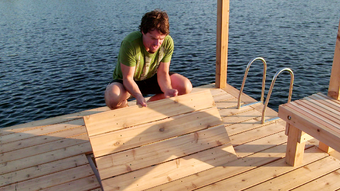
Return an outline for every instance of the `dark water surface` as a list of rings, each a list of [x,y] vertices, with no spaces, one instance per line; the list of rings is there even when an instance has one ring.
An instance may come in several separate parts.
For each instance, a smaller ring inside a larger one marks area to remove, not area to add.
[[[213,83],[215,79],[216,13],[216,1],[196,0],[174,0],[170,1],[138,0],[125,1],[117,0],[94,1],[90,0],[2,0],[0,6],[0,128],[27,122],[104,106],[103,93],[106,85],[110,80],[116,63],[120,42],[127,34],[137,29],[143,14],[156,8],[166,10],[170,18],[170,31],[175,43],[175,49],[170,70],[186,75],[195,86]],[[290,67],[295,72],[295,81],[293,93],[293,100],[318,92],[327,92],[340,14],[340,0],[311,0],[307,1],[297,0],[244,0],[238,1],[230,0],[229,54],[228,61],[228,83],[239,89],[241,84],[246,65],[252,58],[260,56],[265,58],[268,64],[267,79],[267,91],[274,74],[283,67]],[[259,100],[261,88],[262,62],[252,64],[244,92]],[[276,82],[269,106],[276,110],[278,105],[286,102],[288,94],[289,74],[282,73]]]

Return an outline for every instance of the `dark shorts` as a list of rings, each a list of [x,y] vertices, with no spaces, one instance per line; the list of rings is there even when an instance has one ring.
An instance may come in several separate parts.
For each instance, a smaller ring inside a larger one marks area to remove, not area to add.
[[[143,95],[150,94],[162,94],[161,88],[159,86],[157,79],[157,72],[154,76],[145,80],[139,81],[135,81],[138,86],[140,90]],[[114,79],[116,80],[112,80],[110,84],[114,82],[117,82],[123,84],[123,81],[118,79]],[[176,74],[173,72],[169,72],[169,75]]]

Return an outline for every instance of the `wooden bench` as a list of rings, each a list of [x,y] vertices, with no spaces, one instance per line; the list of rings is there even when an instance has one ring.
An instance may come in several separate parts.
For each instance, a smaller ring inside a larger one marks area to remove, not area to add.
[[[101,183],[104,190],[142,190],[150,188],[182,178],[226,163],[229,161],[237,159],[234,149],[231,143],[213,99],[211,92],[208,90],[147,103],[149,105],[143,108],[137,105],[105,112],[84,117],[85,124],[87,129],[100,178]]]
[[[340,151],[340,101],[318,93],[305,98],[288,103],[279,106],[278,116],[287,122],[288,134],[288,140],[286,154],[286,162],[291,165],[296,166],[302,163],[305,143],[309,138],[310,136],[315,138],[320,141],[319,147],[327,153],[329,146],[337,151]]]

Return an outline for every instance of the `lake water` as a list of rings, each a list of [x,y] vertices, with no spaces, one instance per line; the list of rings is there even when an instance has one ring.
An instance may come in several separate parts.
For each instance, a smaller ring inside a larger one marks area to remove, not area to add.
[[[127,1],[115,0],[94,1],[90,0],[1,0],[0,6],[0,128],[36,120],[72,113],[105,105],[103,95],[106,85],[110,81],[116,62],[121,40],[129,33],[138,29],[143,14],[156,8],[166,10],[170,18],[170,31],[175,43],[175,49],[170,70],[186,75],[195,86],[214,83],[215,79],[216,31],[216,1],[196,0],[146,0],[142,1],[136,0]],[[327,93],[340,14],[340,0],[311,0],[307,1],[297,0],[246,0],[230,1],[230,17],[228,61],[228,83],[239,89],[247,63],[253,58],[260,56],[266,58],[268,66],[266,87],[268,91],[272,77],[280,68],[289,67],[295,72],[293,100],[318,92]],[[262,62],[252,64],[250,70],[244,92],[257,99],[260,97],[262,72]],[[288,97],[289,73],[282,73],[276,82],[269,106],[277,111],[278,105],[286,102]]]

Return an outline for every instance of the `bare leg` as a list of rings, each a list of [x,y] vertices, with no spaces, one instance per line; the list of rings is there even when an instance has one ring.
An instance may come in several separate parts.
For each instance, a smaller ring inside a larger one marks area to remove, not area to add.
[[[127,99],[131,96],[121,83],[120,83],[115,82],[110,84],[106,87],[105,96],[105,101],[107,106],[111,109],[115,109],[124,107],[128,106],[127,103]]]
[[[178,91],[178,95],[181,95],[190,93],[192,90],[192,85],[189,79],[183,76],[183,75],[178,74],[174,74],[170,76],[171,80],[171,84],[172,88],[177,89]]]
[[[178,95],[181,95],[190,93],[192,89],[192,85],[189,79],[181,75],[176,73],[177,74],[172,74],[170,77],[171,81],[171,85],[173,89],[177,89],[178,91]],[[164,94],[157,94],[155,95],[148,100],[150,101],[154,101],[166,98]]]

